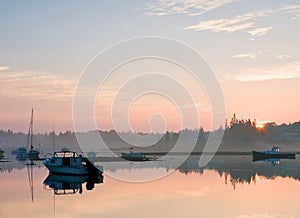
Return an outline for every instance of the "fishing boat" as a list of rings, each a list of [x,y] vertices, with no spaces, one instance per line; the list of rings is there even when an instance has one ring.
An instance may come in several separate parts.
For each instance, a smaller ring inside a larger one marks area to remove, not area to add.
[[[277,146],[273,146],[271,150],[261,151],[252,151],[253,161],[262,160],[273,158],[282,159],[295,159],[296,154],[291,152],[281,152],[279,147]]]
[[[99,169],[92,164],[89,160],[85,158],[84,161],[82,155],[78,155],[76,152],[67,150],[63,150],[58,152],[54,152],[53,157],[45,159],[43,162],[44,164],[48,169],[51,174],[55,174],[76,175],[87,175],[91,174],[100,173],[100,174],[104,171],[101,169]]]
[[[39,158],[39,156],[40,152],[36,149],[33,147],[33,110],[32,108],[31,115],[31,116],[29,128],[27,139],[27,149],[29,149],[27,153],[27,158],[31,160],[38,160]],[[29,148],[30,146],[30,150]]]
[[[124,160],[135,161],[144,161],[148,160],[148,159],[144,153],[142,152],[133,152],[133,148],[131,147],[130,146],[130,150],[129,152],[125,152],[121,153],[121,158],[126,159]]]

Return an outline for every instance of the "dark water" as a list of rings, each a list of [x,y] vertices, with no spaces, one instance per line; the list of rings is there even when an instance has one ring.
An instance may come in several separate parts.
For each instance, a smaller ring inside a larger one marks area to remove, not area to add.
[[[300,217],[300,160],[277,160],[262,162],[252,162],[252,156],[224,156],[218,155],[204,168],[198,168],[199,157],[192,156],[176,170],[168,176],[151,182],[135,183],[120,181],[109,176],[112,172],[105,172],[103,181],[98,181],[94,185],[86,178],[71,178],[59,177],[49,179],[47,170],[41,162],[36,162],[34,166],[27,165],[23,162],[0,162],[1,173],[0,178],[0,217],[132,217],[235,217],[239,218],[258,217]],[[133,173],[146,174],[152,171],[167,171],[166,167],[151,169],[135,169],[133,163],[131,167],[116,169],[113,173]]]

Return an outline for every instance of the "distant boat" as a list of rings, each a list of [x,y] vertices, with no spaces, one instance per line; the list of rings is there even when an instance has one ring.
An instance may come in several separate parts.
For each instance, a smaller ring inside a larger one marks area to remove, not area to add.
[[[39,154],[41,153],[39,151],[35,149],[31,149],[27,154],[27,158],[31,160],[39,160],[40,159]]]
[[[27,139],[27,150],[30,146],[30,150],[27,153],[27,158],[31,160],[36,160],[40,159],[39,156],[40,152],[36,149],[34,149],[33,144],[33,110],[32,108],[31,115],[30,124]]]
[[[133,152],[133,148],[131,146],[130,151],[131,152],[127,152],[121,153],[121,158],[126,159],[124,160],[135,161],[147,161],[148,159],[144,153],[142,152]]]
[[[26,147],[20,147],[16,149],[11,151],[11,154],[14,155],[18,155],[20,153],[25,153],[26,155],[27,152]]]
[[[25,161],[27,158],[27,151],[26,147],[21,147],[17,148],[18,149],[12,151],[12,154],[16,154],[16,159],[19,161]]]
[[[4,150],[2,149],[0,149],[0,159],[4,157]]]
[[[277,146],[273,146],[271,150],[263,151],[252,151],[253,161],[262,160],[273,158],[282,159],[295,159],[296,154],[291,152],[280,152],[280,148]]]
[[[63,150],[58,152],[54,152],[53,157],[45,159],[43,162],[44,164],[48,169],[51,174],[55,174],[76,175],[86,175],[98,173],[100,174],[104,171],[97,168],[87,159],[83,160],[83,159],[82,155],[79,155],[75,152],[67,150]]]

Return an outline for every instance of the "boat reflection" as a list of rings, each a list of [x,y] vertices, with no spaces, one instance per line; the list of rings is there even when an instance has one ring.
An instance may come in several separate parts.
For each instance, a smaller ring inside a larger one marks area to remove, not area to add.
[[[268,162],[273,163],[271,164],[275,166],[276,165],[280,165],[280,158],[266,158],[268,159],[257,160],[253,160],[253,162],[263,162],[270,163]]]
[[[46,189],[51,189],[53,190],[55,195],[64,195],[73,194],[77,193],[82,194],[83,190],[82,187],[83,183],[86,183],[86,190],[93,190],[95,186],[95,184],[98,184],[103,183],[103,175],[97,175],[80,176],[60,175],[55,175],[49,174],[47,178],[43,182],[45,190]]]

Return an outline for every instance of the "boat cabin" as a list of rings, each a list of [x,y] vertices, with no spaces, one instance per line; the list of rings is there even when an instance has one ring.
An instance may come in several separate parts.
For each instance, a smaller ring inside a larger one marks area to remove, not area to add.
[[[277,146],[273,146],[272,149],[273,152],[280,152],[280,148]]]
[[[81,166],[82,164],[82,155],[78,155],[76,152],[66,151],[62,151],[58,152],[55,152],[53,158],[50,159],[51,164],[66,166]]]

